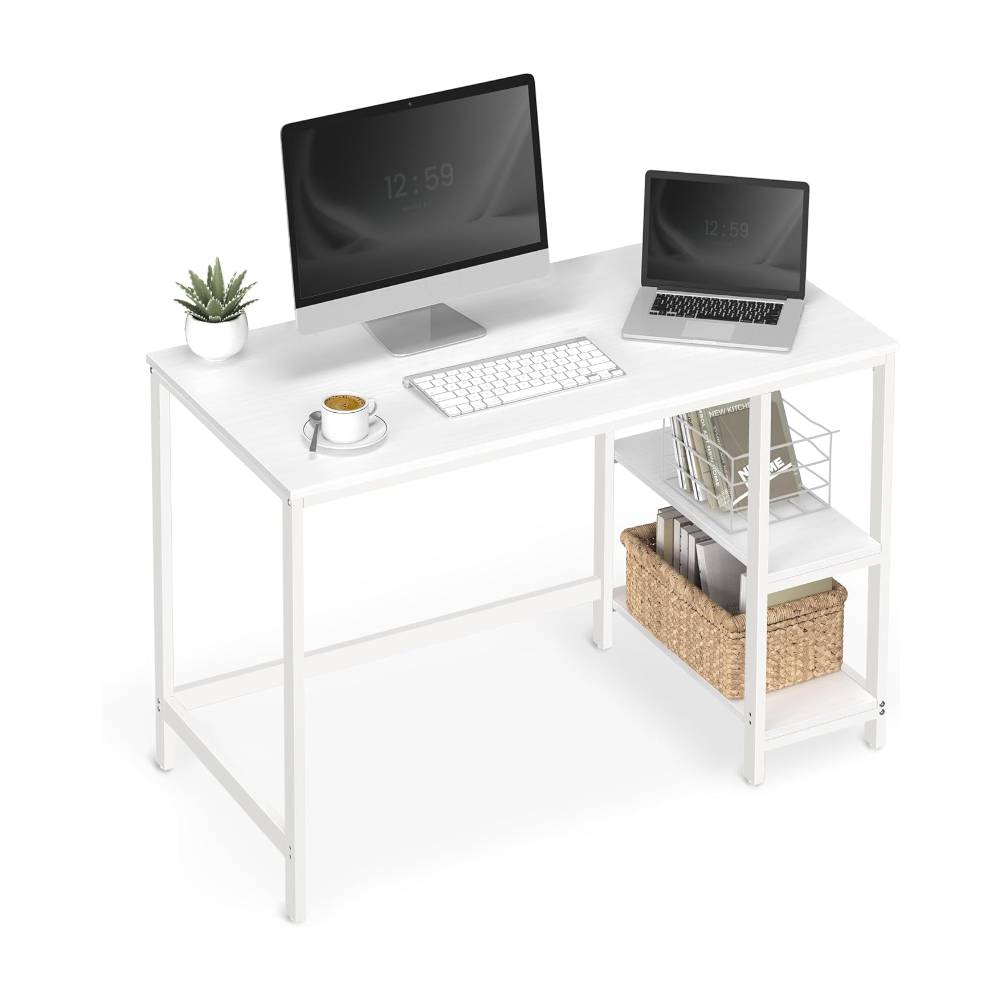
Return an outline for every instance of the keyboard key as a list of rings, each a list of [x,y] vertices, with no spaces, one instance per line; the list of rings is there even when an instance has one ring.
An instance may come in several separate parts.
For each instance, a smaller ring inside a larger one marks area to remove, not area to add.
[[[545,383],[537,387],[532,387],[509,393],[500,394],[498,397],[502,403],[509,403],[538,396],[547,394],[553,392],[560,391],[562,387],[557,383]]]

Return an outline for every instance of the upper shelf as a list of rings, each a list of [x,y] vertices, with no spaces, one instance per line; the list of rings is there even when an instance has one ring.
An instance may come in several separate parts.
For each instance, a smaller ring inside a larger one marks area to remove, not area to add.
[[[878,560],[880,544],[833,508],[824,507],[810,514],[770,523],[768,567],[770,584],[790,584],[795,581],[829,575],[837,569],[870,564]],[[615,444],[615,459],[646,485],[710,535],[724,548],[745,564],[747,560],[748,534],[746,529],[731,531],[728,514],[712,509],[664,478],[663,431],[657,430],[618,439]]]

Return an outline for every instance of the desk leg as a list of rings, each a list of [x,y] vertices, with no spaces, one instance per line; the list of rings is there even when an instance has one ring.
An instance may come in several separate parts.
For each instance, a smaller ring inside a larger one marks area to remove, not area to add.
[[[747,590],[744,715],[744,776],[753,785],[762,784],[765,775],[766,692],[768,568],[771,416],[771,397],[770,393],[750,399],[750,437]]]
[[[613,516],[614,500],[614,436],[613,431],[595,436],[594,574],[600,581],[600,596],[593,606],[593,640],[598,649],[605,650],[612,646],[614,522]]]
[[[164,770],[170,770],[174,763],[176,736],[164,723],[162,709],[164,701],[172,696],[174,691],[172,539],[171,486],[170,396],[156,375],[151,373],[151,410],[153,541],[155,680],[155,752],[158,765]]]
[[[889,627],[888,598],[890,555],[890,509],[892,466],[892,433],[894,402],[894,356],[890,355],[883,364],[873,369],[873,401],[872,424],[870,533],[882,546],[879,564],[869,569],[868,584],[867,668],[866,675],[868,689],[876,698],[879,710],[878,718],[865,724],[865,739],[873,749],[880,749],[885,743],[885,718],[888,689],[888,631]]]
[[[305,917],[304,726],[304,659],[303,507],[301,501],[286,501],[283,510],[283,620],[285,833],[287,839],[286,862],[286,912],[292,922],[301,922]]]

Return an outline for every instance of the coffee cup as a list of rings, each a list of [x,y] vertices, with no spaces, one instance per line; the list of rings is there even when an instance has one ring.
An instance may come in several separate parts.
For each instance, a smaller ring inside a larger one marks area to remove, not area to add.
[[[371,418],[376,409],[376,401],[356,394],[346,393],[338,393],[329,396],[324,400],[321,417],[321,430],[323,437],[332,443],[341,444],[349,444],[361,441],[369,434]]]

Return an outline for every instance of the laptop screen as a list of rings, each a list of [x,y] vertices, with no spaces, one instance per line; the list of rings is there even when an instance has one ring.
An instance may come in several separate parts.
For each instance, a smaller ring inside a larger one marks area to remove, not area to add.
[[[804,296],[808,186],[800,183],[650,172],[647,176],[646,207],[643,258],[643,285],[683,290],[793,297]]]

